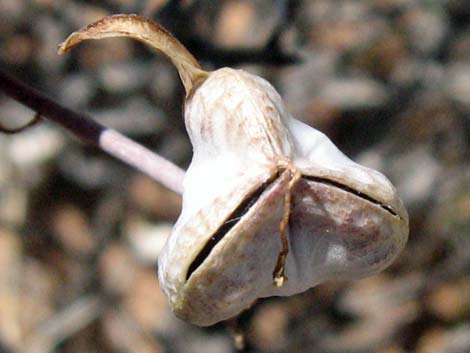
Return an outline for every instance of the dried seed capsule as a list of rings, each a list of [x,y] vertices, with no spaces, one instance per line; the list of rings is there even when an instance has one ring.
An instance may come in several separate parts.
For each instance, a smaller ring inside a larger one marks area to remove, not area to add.
[[[185,319],[200,325],[208,325],[235,315],[260,297],[296,294],[328,279],[361,277],[379,271],[388,265],[405,244],[408,230],[407,215],[392,186],[383,175],[353,162],[343,155],[325,135],[294,119],[285,111],[281,98],[265,80],[240,70],[222,69],[212,73],[187,101],[185,118],[195,155],[186,175],[183,211],[159,260],[159,277],[176,313]],[[287,219],[286,231],[288,253],[278,269],[280,276],[273,281],[273,271],[279,264],[279,255],[283,250],[279,235],[283,222]]]
[[[339,151],[325,135],[291,117],[286,110],[280,96],[266,80],[243,71],[225,68],[209,73],[201,70],[194,58],[167,32],[157,25],[138,16],[116,15],[104,19],[72,35],[61,47],[63,51],[85,39],[98,39],[117,35],[136,38],[164,52],[177,67],[186,90],[185,123],[194,151],[193,159],[185,176],[182,212],[159,258],[159,281],[175,313],[180,317],[198,325],[210,325],[234,316],[251,305],[257,298],[299,293],[323,281],[338,278],[358,278],[377,272],[388,266],[405,245],[408,234],[407,214],[394,188],[382,174],[354,163]]]

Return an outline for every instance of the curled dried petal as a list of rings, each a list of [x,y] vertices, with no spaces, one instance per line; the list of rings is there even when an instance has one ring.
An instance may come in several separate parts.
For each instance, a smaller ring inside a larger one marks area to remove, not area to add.
[[[194,86],[206,78],[208,73],[202,69],[197,61],[187,50],[184,46],[165,29],[160,25],[142,16],[122,14],[118,14],[105,17],[97,22],[93,23],[82,29],[71,34],[59,47],[59,54],[63,54],[71,48],[85,40],[94,39],[99,39],[115,37],[129,37],[140,41],[161,52],[169,58],[178,70],[187,95],[188,96]]]

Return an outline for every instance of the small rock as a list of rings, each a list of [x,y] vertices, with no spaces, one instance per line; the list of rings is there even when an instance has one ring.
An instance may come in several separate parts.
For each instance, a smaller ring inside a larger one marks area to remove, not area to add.
[[[274,7],[271,1],[259,0],[255,1],[241,0],[229,0],[222,2],[215,24],[213,35],[214,41],[218,46],[230,48],[248,47],[253,48],[261,48],[266,45],[276,25],[280,19],[280,14],[275,5]]]
[[[449,283],[445,283],[432,291],[426,299],[427,306],[434,315],[446,321],[453,321],[464,317],[470,313],[470,277],[465,277],[457,282]]]
[[[0,49],[0,59],[5,63],[11,65],[25,65],[34,58],[35,53],[37,44],[33,38],[30,35],[24,34],[13,33],[3,40]]]
[[[166,116],[164,112],[156,107],[152,106],[147,100],[141,97],[130,98],[130,99],[117,108],[98,111],[98,110],[91,111],[91,116],[97,121],[103,125],[120,131],[121,133],[132,136],[137,135],[155,135],[159,133],[165,124]]]
[[[421,146],[414,149],[403,155],[394,162],[393,174],[397,176],[393,179],[398,190],[405,204],[410,208],[419,205],[423,202],[431,197],[433,188],[442,170],[437,160],[432,155],[428,148]]]
[[[406,39],[402,34],[398,33],[387,23],[383,23],[383,28],[377,28],[378,33],[371,39],[370,43],[364,43],[364,47],[359,47],[353,51],[351,59],[351,64],[356,67],[371,74],[372,76],[388,80],[391,75],[393,77],[395,71],[400,70],[401,62],[411,61],[416,60],[411,54],[407,46]]]
[[[147,73],[149,77],[150,83],[149,88],[150,92],[154,98],[167,103],[171,102],[175,97],[177,91],[182,92],[184,89],[176,71],[169,62],[157,59]]]
[[[47,16],[41,16],[35,19],[34,29],[39,41],[39,45],[37,50],[38,54],[37,59],[39,63],[48,75],[59,74],[65,61],[62,57],[57,54],[57,45],[62,42],[67,34],[65,28],[61,22],[56,20],[53,17]]]
[[[86,3],[82,4],[73,2],[69,2],[66,7],[65,5],[60,7],[62,17],[65,21],[64,22],[68,23],[76,30],[93,22],[97,21],[108,14],[105,9],[94,5],[90,5]]]
[[[419,313],[418,303],[410,302],[392,307],[381,308],[380,315],[371,317],[365,317],[350,324],[343,331],[325,335],[321,342],[321,345],[325,351],[332,352],[350,353],[355,352],[379,351],[390,345],[392,340],[403,326],[409,324],[415,320]]]
[[[34,112],[28,108],[13,100],[6,100],[1,102],[0,109],[0,126],[9,129],[15,129],[21,127],[26,124],[30,122],[34,117]],[[0,135],[3,140],[7,141],[11,141],[11,135],[7,139],[4,134]]]
[[[64,139],[62,133],[58,130],[52,128],[41,122],[37,126],[31,127],[19,133],[6,137],[0,134],[0,142],[4,145],[1,153],[12,164],[12,168],[17,168],[25,179],[32,181],[39,177],[38,168],[42,167],[44,162],[49,160],[57,155],[61,150],[64,144]],[[0,106],[0,125],[6,128],[17,128],[23,126],[33,119],[36,113],[12,100],[9,100]],[[1,167],[7,169],[7,165]],[[0,171],[0,180],[2,173]]]
[[[470,346],[470,324],[462,324],[453,329],[447,330],[443,327],[436,327],[428,331],[419,339],[416,351],[418,353],[440,353],[444,352],[455,353],[467,353]]]
[[[406,34],[411,46],[421,54],[429,55],[437,50],[446,36],[448,31],[449,25],[448,20],[445,16],[445,11],[434,8],[425,8],[423,4],[420,6],[412,7],[405,13],[402,19]]]
[[[127,221],[126,234],[128,240],[135,255],[143,264],[155,266],[158,257],[164,245],[172,230],[173,226],[171,223],[163,223],[153,224],[137,217],[134,218]]]
[[[158,344],[148,333],[144,332],[126,315],[116,310],[110,310],[104,315],[103,324],[103,333],[109,346],[116,352],[141,353],[161,353],[163,351]]]
[[[36,173],[32,173],[34,168],[39,167],[46,161],[58,155],[64,145],[64,135],[59,131],[44,125],[31,128],[11,137],[11,141],[8,147],[8,152],[12,161],[16,164],[16,166],[23,170],[24,174],[23,175],[33,178]]]
[[[7,19],[15,21],[20,19],[26,11],[28,4],[25,0],[2,0],[0,3],[0,12],[1,20]]]
[[[458,353],[467,353],[470,346],[470,325],[467,320],[467,322],[459,325],[448,333],[448,347],[449,345],[448,351]]]
[[[181,211],[181,197],[173,192],[166,189],[164,187],[145,176],[137,175],[131,180],[128,191],[129,204],[136,209],[147,214],[152,217],[168,221],[176,221]]]
[[[96,85],[90,75],[83,73],[71,74],[65,76],[60,82],[57,88],[57,92],[60,102],[66,106],[77,109],[83,109],[87,106],[95,93],[96,89]]]
[[[380,274],[355,282],[344,292],[339,301],[338,305],[339,309],[350,314],[371,317],[378,317],[383,316],[383,310],[392,309],[413,300],[417,297],[425,282],[425,277],[418,273],[413,273],[390,281],[385,274]]]
[[[0,339],[10,347],[19,349],[23,338],[23,334],[20,319],[19,321],[22,306],[20,293],[21,289],[22,266],[22,257],[23,253],[19,235],[10,233],[3,230],[0,226],[0,318]]]
[[[449,53],[449,57],[452,62],[468,62],[470,59],[470,31],[465,31],[457,34],[450,48]]]
[[[338,78],[327,82],[325,86],[321,88],[319,95],[337,109],[349,111],[354,110],[376,108],[384,105],[387,101],[389,95],[385,87],[373,79],[362,77],[355,78]]]
[[[174,316],[169,307],[165,296],[158,284],[155,268],[149,269],[143,269],[138,272],[132,284],[132,288],[123,299],[123,304],[129,314],[144,331],[149,332],[161,333],[167,331],[167,322],[172,320],[172,316]]]
[[[230,47],[236,47],[242,45],[246,45],[246,39],[249,37],[248,34],[253,27],[256,19],[256,10],[253,2],[242,0],[240,1],[225,1],[216,23],[215,36],[215,41],[219,46]]]
[[[180,332],[179,336],[174,338],[174,340],[171,345],[175,352],[182,353],[190,352],[193,353],[206,353],[210,352],[225,353],[233,353],[232,342],[229,336],[225,334],[217,333],[213,332],[204,334],[202,331],[191,331],[187,330],[186,332]]]
[[[258,308],[251,322],[251,328],[249,331],[249,339],[256,347],[259,351],[280,351],[286,347],[288,332],[289,319],[285,304],[281,302],[273,302],[271,303],[266,303]]]
[[[118,183],[122,182],[122,177],[129,172],[130,168],[122,164],[118,164],[107,156],[103,154],[93,154],[87,153],[76,146],[68,148],[57,160],[60,173],[67,179],[75,183],[79,186],[87,190],[99,189],[105,187],[114,186]]]
[[[300,64],[295,66],[287,67],[281,71],[279,78],[279,88],[288,110],[292,115],[315,126],[317,117],[312,115],[311,106],[313,100],[317,99],[320,90],[334,73],[338,58],[333,52],[324,51],[320,52],[313,52],[305,53],[305,60]]]
[[[144,7],[142,11],[142,14],[147,17],[151,17],[160,10],[163,6],[167,4],[169,0],[149,0],[144,3]]]
[[[23,225],[27,218],[28,202],[28,190],[19,182],[14,183],[9,183],[12,185],[0,185],[0,224],[19,227]]]
[[[447,75],[447,89],[445,90],[451,99],[461,104],[470,112],[470,64],[466,63],[456,63],[448,68]]]
[[[126,248],[119,244],[111,244],[100,257],[99,268],[101,280],[107,290],[118,295],[132,292],[134,283],[137,275],[139,271],[139,267],[137,262],[130,254]]]
[[[54,314],[57,300],[61,299],[65,293],[62,291],[64,287],[56,268],[47,265],[42,262],[37,260],[32,257],[28,256],[22,264],[20,304],[21,302],[20,318],[23,332],[32,332],[36,327]]]
[[[51,216],[51,225],[53,233],[65,249],[71,253],[77,255],[84,255],[91,254],[94,250],[96,245],[95,240],[92,235],[92,229],[83,211],[72,205],[60,205],[55,208],[55,212]]]
[[[132,61],[103,63],[99,68],[97,73],[99,82],[108,92],[116,94],[117,93],[124,93],[134,91],[143,86],[148,79],[148,66],[143,64],[136,60]]]
[[[420,60],[413,57],[406,56],[399,61],[392,71],[390,77],[391,82],[397,86],[406,87],[410,87],[417,82],[423,78],[424,72],[424,67],[425,63]]]

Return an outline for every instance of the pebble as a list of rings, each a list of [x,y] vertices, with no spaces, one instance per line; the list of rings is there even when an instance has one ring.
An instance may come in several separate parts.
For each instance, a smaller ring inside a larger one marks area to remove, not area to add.
[[[19,295],[21,306],[19,316],[22,327],[22,332],[32,332],[35,328],[54,314],[55,310],[56,301],[62,297],[66,292],[62,292],[63,284],[60,278],[58,269],[29,256],[23,261],[21,269],[21,291]]]
[[[338,306],[339,309],[349,314],[371,317],[383,317],[383,310],[388,309],[392,309],[413,300],[417,297],[425,282],[423,275],[416,273],[412,273],[393,280],[388,279],[383,273],[354,283],[342,293],[339,299]]]
[[[97,72],[97,79],[102,88],[112,94],[127,93],[135,91],[145,85],[149,77],[148,73],[149,69],[148,65],[143,64],[136,60],[132,60],[130,61],[124,61],[103,63],[99,68]]]
[[[177,91],[182,92],[184,89],[176,71],[169,62],[161,60],[156,60],[149,69],[147,73],[150,83],[148,89],[153,98],[167,104],[175,97]]]
[[[67,34],[64,25],[60,22],[48,16],[40,16],[35,21],[35,32],[39,41],[37,52],[39,53],[37,59],[42,68],[50,75],[57,75],[61,73],[65,61],[57,52],[58,45],[62,42]]]
[[[408,207],[416,207],[431,198],[433,189],[438,178],[442,170],[438,161],[432,155],[431,151],[424,146],[418,146],[410,150],[394,162],[394,174],[401,177],[395,177],[396,182],[396,186],[403,200]]]
[[[28,129],[19,134],[13,135],[7,148],[9,156],[17,168],[19,168],[31,179],[35,176],[40,176],[35,173],[39,171],[35,168],[40,168],[45,162],[57,156],[65,144],[65,138],[62,132],[54,128],[43,125]]]
[[[23,253],[19,235],[4,230],[0,225],[0,316],[3,320],[0,320],[0,336],[6,345],[20,349],[23,337],[22,326],[20,319],[22,306],[20,298],[22,269],[22,259]]]
[[[13,20],[17,20],[21,18],[22,14],[25,14],[27,5],[26,1],[20,0],[2,0],[0,3],[0,16],[5,19]]]
[[[181,211],[181,197],[163,187],[147,177],[140,175],[136,175],[131,180],[128,187],[128,201],[131,208],[140,213],[148,215],[154,219],[158,219],[166,221],[175,222]]]
[[[445,91],[449,96],[453,100],[465,107],[466,111],[470,113],[470,63],[456,63],[450,66],[447,70],[447,74],[443,82],[447,82]]]
[[[231,339],[227,335],[218,333],[203,334],[201,331],[193,331],[187,330],[184,335],[174,340],[172,347],[178,352],[205,353],[209,352],[228,353],[233,353],[232,343]]]
[[[160,289],[156,280],[156,272],[154,267],[143,269],[139,271],[132,283],[132,289],[123,299],[123,305],[129,314],[141,328],[145,332],[163,333],[167,331],[167,322],[174,315],[171,311],[162,290]]]
[[[426,332],[419,340],[417,349],[417,353],[440,353],[444,352],[457,353],[467,353],[470,346],[470,325],[464,324],[448,331],[441,327],[436,327]]]
[[[391,308],[383,308],[380,316],[368,317],[361,318],[357,320],[351,325],[347,325],[345,329],[338,333],[325,335],[321,341],[321,345],[325,351],[342,353],[365,352],[369,350],[376,351],[385,346],[389,345],[398,333],[400,328],[412,322],[417,318],[419,311],[417,303],[410,302],[402,305]]]
[[[68,75],[61,80],[57,88],[58,100],[64,105],[81,111],[87,107],[96,93],[97,85],[95,81],[91,75],[87,73],[77,73]]]
[[[6,185],[2,185],[0,180],[0,224],[4,224],[13,227],[20,227],[27,220],[28,212],[28,193],[25,188],[20,182],[13,184],[10,182]]]
[[[92,234],[92,229],[83,211],[71,204],[58,205],[55,210],[51,215],[51,228],[56,238],[67,251],[76,256],[91,255],[96,247],[96,242]]]
[[[213,40],[216,45],[226,48],[261,48],[266,45],[280,19],[280,12],[277,10],[278,6],[273,6],[272,1],[260,0],[253,1],[243,0],[229,0],[223,2],[218,9],[213,32]]]
[[[34,58],[35,51],[37,43],[34,39],[27,35],[23,34],[16,33],[12,33],[5,38],[2,42],[2,46],[0,48],[0,58],[5,64],[12,65],[24,65]]]
[[[104,187],[115,185],[116,181],[120,179],[124,175],[128,174],[129,168],[100,153],[97,154],[87,153],[75,146],[74,148],[69,148],[57,159],[58,169],[63,176],[68,180],[87,190],[97,190]]]
[[[127,248],[118,243],[111,243],[104,251],[100,258],[98,270],[99,270],[101,280],[106,289],[111,293],[121,295],[132,292],[134,283],[137,277],[139,270],[139,265],[136,259],[132,257]]]
[[[90,113],[93,119],[105,126],[117,130],[121,133],[130,136],[142,136],[149,135],[154,136],[160,133],[166,122],[166,114],[160,109],[154,106],[146,99],[142,97],[133,97],[123,102],[117,107],[111,108],[104,110],[92,110]]]
[[[260,351],[282,351],[286,346],[286,341],[288,333],[289,316],[286,307],[285,303],[277,302],[271,302],[260,306],[252,320],[248,338],[255,346]]]
[[[142,353],[160,353],[164,351],[155,340],[151,339],[141,330],[135,324],[125,313],[119,312],[116,310],[109,310],[104,316],[102,328],[106,343],[117,352]]]
[[[339,78],[328,81],[319,91],[319,95],[330,104],[334,107],[340,110],[345,111],[376,108],[383,106],[387,101],[389,95],[385,87],[378,82],[370,78],[362,77],[352,77],[350,78]]]
[[[278,80],[279,89],[285,103],[289,112],[297,118],[312,123],[315,127],[317,116],[311,115],[311,108],[312,102],[318,95],[321,88],[334,74],[338,58],[333,51],[322,51],[318,52],[314,51],[304,53],[305,58],[300,65],[284,68],[280,73]]]
[[[468,276],[456,282],[452,282],[446,283],[434,289],[426,298],[426,302],[427,306],[432,313],[444,321],[451,322],[469,315],[470,313],[470,277]]]
[[[126,232],[127,238],[135,256],[143,264],[155,266],[159,255],[163,247],[173,228],[173,224],[169,223],[160,223],[154,224],[132,216],[127,222],[127,227]]]
[[[448,20],[445,16],[445,11],[439,10],[439,3],[434,6],[435,7],[422,5],[413,7],[406,11],[401,20],[403,24],[403,29],[413,49],[417,51],[421,55],[433,55],[446,37],[448,30]]]
[[[452,62],[468,62],[470,59],[470,33],[465,31],[456,35],[450,47],[449,53],[449,57]]]
[[[34,117],[34,112],[13,100],[6,100],[2,101],[1,110],[2,114],[0,116],[0,126],[9,129],[13,129],[18,128],[26,124],[31,121]],[[12,140],[12,138],[17,136],[11,136],[0,135],[1,139],[6,142]]]

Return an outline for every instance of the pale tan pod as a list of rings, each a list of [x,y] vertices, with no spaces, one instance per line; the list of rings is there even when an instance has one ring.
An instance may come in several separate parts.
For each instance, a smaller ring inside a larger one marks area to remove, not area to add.
[[[144,42],[168,56],[177,68],[186,90],[185,123],[194,151],[193,159],[185,176],[182,212],[159,258],[159,280],[173,310],[180,317],[195,324],[205,326],[230,318],[247,308],[258,298],[276,295],[290,295],[301,292],[323,281],[339,278],[358,278],[380,271],[391,263],[405,245],[408,234],[408,216],[393,186],[382,174],[354,163],[337,149],[324,134],[292,118],[286,110],[280,96],[266,80],[243,71],[226,68],[209,73],[202,70],[189,52],[162,27],[140,16],[115,14],[72,34],[61,46],[61,53],[83,40],[120,36],[131,37]],[[288,244],[287,256],[280,258]],[[288,243],[281,247],[281,240]]]
[[[179,284],[167,293],[177,315],[198,325],[208,325],[230,318],[251,305],[257,298],[278,295],[290,295],[301,292],[323,281],[335,278],[359,278],[379,271],[389,265],[406,243],[408,228],[407,214],[392,185],[382,174],[354,163],[338,150],[325,135],[293,119],[285,110],[281,99],[272,86],[254,75],[249,89],[255,93],[247,100],[245,81],[239,82],[241,77],[253,76],[244,72],[223,68],[221,77],[232,82],[219,81],[217,86],[210,86],[211,75],[188,102],[186,117],[188,132],[194,145],[195,155],[186,176],[183,212],[159,260],[160,269],[159,278],[165,289],[171,284]],[[294,186],[288,233],[289,249],[285,265],[285,272],[288,279],[281,288],[273,284],[272,271],[281,248],[278,232],[283,213],[284,198],[291,175],[284,172],[288,163],[301,172],[302,177]],[[272,184],[264,189],[254,203],[211,249],[194,271],[191,266],[227,219],[231,220],[229,202],[236,197],[238,205],[251,196],[243,192],[247,185],[259,186],[268,177],[273,178]],[[280,152],[275,153],[269,147],[267,134],[257,135],[252,131],[263,131],[258,125],[239,137],[241,144],[231,143],[232,139],[224,136],[234,131],[216,125],[231,124],[232,117],[240,120],[237,124],[258,124],[255,113],[258,109],[270,113],[263,116],[267,119],[277,116],[275,124],[282,142]],[[253,111],[239,108],[238,99],[252,102],[260,90],[264,91],[263,99],[254,100]],[[211,219],[212,229],[191,228],[202,219]],[[209,120],[214,127],[210,134],[200,127]],[[223,204],[227,214],[214,213]],[[195,237],[205,240],[204,244],[194,241]],[[185,249],[183,261],[178,249]],[[249,142],[252,137],[261,145]],[[253,169],[254,177],[250,179],[248,175]],[[243,197],[238,196],[238,190],[242,191]],[[224,105],[221,98],[228,97]],[[216,98],[210,95],[220,85],[214,94]]]

